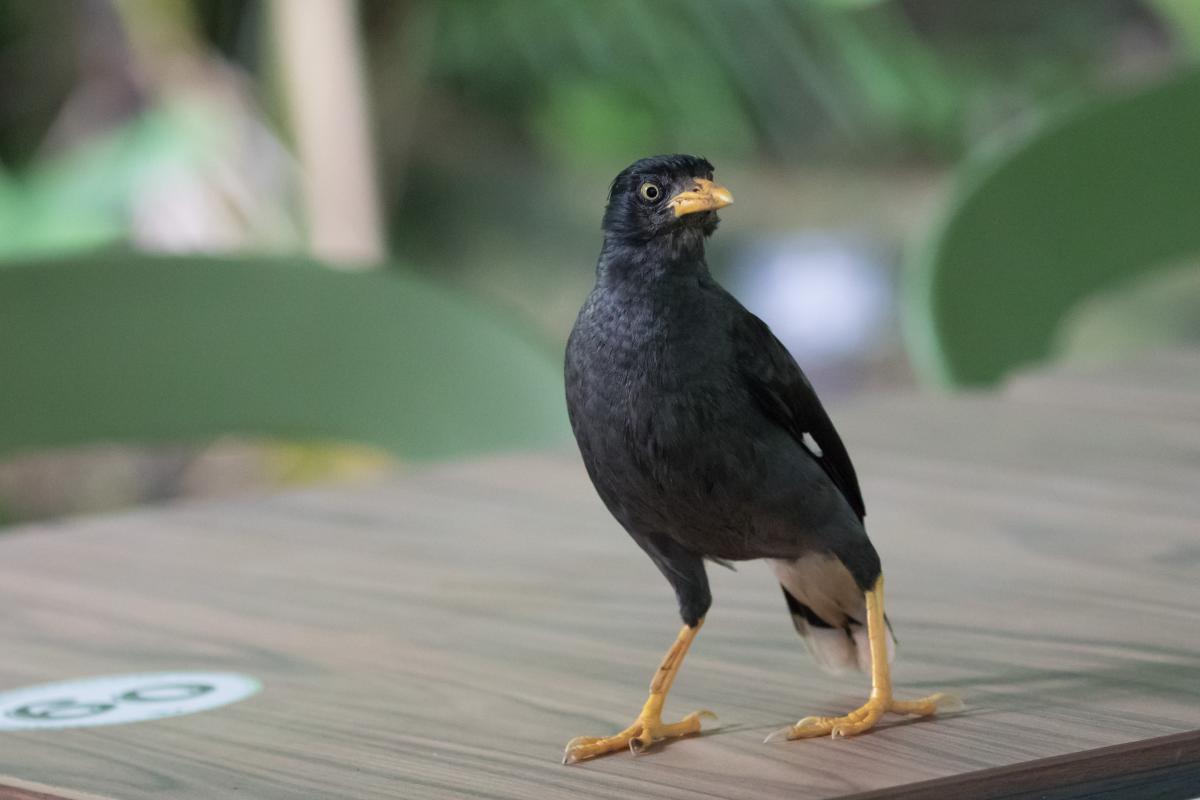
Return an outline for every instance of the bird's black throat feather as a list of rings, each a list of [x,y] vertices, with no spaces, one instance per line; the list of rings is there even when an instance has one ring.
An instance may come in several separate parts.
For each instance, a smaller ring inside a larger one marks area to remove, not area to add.
[[[610,286],[635,282],[651,282],[670,277],[699,277],[708,275],[704,241],[709,232],[706,228],[698,226],[686,226],[644,241],[632,241],[625,237],[606,236],[597,265],[597,284]],[[713,221],[710,229],[715,230],[717,222]],[[704,212],[715,218],[715,212]]]

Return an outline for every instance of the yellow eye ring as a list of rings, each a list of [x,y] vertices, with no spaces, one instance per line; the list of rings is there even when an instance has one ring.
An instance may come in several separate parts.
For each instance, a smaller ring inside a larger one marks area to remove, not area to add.
[[[659,200],[662,196],[662,192],[659,186],[652,182],[644,182],[639,189],[639,195],[645,200],[652,202]]]

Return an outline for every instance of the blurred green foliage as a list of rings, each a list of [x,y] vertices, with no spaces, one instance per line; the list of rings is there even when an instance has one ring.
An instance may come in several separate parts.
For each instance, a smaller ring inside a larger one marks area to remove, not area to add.
[[[560,342],[591,279],[606,184],[625,163],[653,152],[690,151],[709,156],[739,197],[735,220],[713,244],[715,266],[748,240],[810,228],[869,231],[885,252],[923,234],[949,172],[983,143],[1015,141],[1063,109],[1165,78],[1200,59],[1200,0],[476,0],[358,0],[360,39],[391,260],[525,313],[547,337]],[[124,243],[151,249],[294,252],[305,248],[296,163],[268,0],[0,0],[0,263]]]
[[[681,0],[594,2],[579,0],[505,0],[490,3],[452,0],[439,4],[431,72],[472,107],[526,126],[555,155],[568,143],[567,158],[609,158],[613,143],[628,143],[623,151],[649,152],[661,138],[706,141],[713,155],[799,160],[817,155],[952,157],[962,152],[979,130],[1016,103],[1032,105],[1089,89],[1089,73],[1107,60],[1106,51],[1132,4],[1091,0],[1087,2],[806,2],[779,0],[731,0],[702,4]]]
[[[1151,4],[1173,33],[1176,44],[1188,50],[1192,58],[1200,57],[1200,4],[1190,0],[1152,0]]]
[[[995,384],[1013,370],[1052,356],[1065,318],[1083,302],[1119,287],[1127,291],[1148,275],[1157,277],[1186,259],[1200,258],[1200,228],[1195,221],[1200,202],[1200,160],[1193,156],[1200,133],[1200,71],[1191,71],[1153,87],[1091,104],[1052,123],[1010,150],[972,162],[928,245],[916,253],[907,275],[906,333],[918,371],[935,381],[961,385]],[[1096,340],[1115,354],[1126,348],[1112,346],[1119,338],[1144,345],[1166,334],[1197,331],[1196,301],[1162,304],[1140,324],[1128,324],[1168,295],[1141,285],[1137,304],[1125,308],[1125,322]],[[1074,334],[1071,347],[1077,352],[1087,346]],[[1173,289],[1195,285],[1174,278]]]
[[[934,181],[983,141],[1017,137],[1058,110],[1168,75],[1200,56],[1200,4],[1191,0],[721,0],[699,3],[684,0],[360,0],[361,34],[390,247],[399,259],[503,303],[511,303],[549,318],[546,331],[558,336],[589,273],[605,183],[618,168],[647,152],[692,150],[711,157],[725,173],[752,170],[758,194],[789,199],[764,211],[739,203],[741,234],[804,226],[815,208],[826,226],[837,215],[823,206],[853,210],[850,226],[883,216],[872,207],[911,205],[909,185],[887,192],[889,170],[916,170]],[[246,124],[184,94],[197,88],[243,92],[254,121],[285,144],[291,137],[281,105],[265,0],[12,0],[0,3],[0,231],[0,256],[74,249],[135,238],[132,207],[148,176],[167,165],[211,173],[212,129]],[[275,192],[261,201],[288,210],[295,187],[252,185],[244,193]],[[170,58],[191,51],[211,62],[209,70],[180,75]],[[925,218],[912,212],[891,236],[914,234]],[[836,170],[882,175],[869,190]]]
[[[18,260],[0,272],[0,361],[9,385],[0,398],[0,456],[35,448],[107,441],[210,441],[224,434],[272,436],[293,441],[353,441],[414,459],[556,444],[568,436],[559,360],[498,314],[412,276],[377,272],[348,273],[302,258],[142,256],[121,251],[70,258]]]
[[[1044,117],[1045,113],[1195,57],[1200,47],[1200,5],[1189,0],[819,0],[722,0],[715,2],[612,0],[362,0],[362,29],[393,240],[403,250],[412,231],[439,231],[460,221],[463,186],[481,162],[505,161],[527,182],[530,171],[606,175],[638,154],[693,148],[724,164],[798,165],[844,161],[862,164],[952,163],[987,134]],[[190,129],[153,117],[173,87],[150,53],[190,37],[246,72],[254,95],[283,140],[289,137],[278,112],[264,0],[175,0],[171,2],[47,0],[0,3],[0,226],[10,251],[86,245],[121,236],[122,220],[109,213],[144,165],[195,147]],[[75,154],[76,138],[55,135],[65,106],[83,94],[109,102],[90,122],[110,149],[107,159]],[[410,253],[448,262],[441,232]],[[175,38],[162,32],[173,26],[191,28]],[[427,202],[440,191],[451,197],[448,203]],[[505,168],[484,175],[503,184]]]
[[[67,152],[35,162],[18,176],[0,175],[0,259],[4,260],[31,255],[92,248],[123,242],[128,236],[130,197],[147,176],[176,164],[196,162],[204,147],[205,120],[176,110],[159,109],[146,113]]]

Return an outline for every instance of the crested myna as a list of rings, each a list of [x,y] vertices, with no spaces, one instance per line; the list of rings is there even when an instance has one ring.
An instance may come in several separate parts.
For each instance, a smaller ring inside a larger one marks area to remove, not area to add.
[[[567,744],[563,762],[571,763],[627,747],[637,753],[658,740],[699,732],[702,711],[667,725],[660,718],[666,695],[712,602],[704,562],[766,559],[778,580],[795,626],[822,667],[858,667],[870,671],[873,687],[865,705],[843,717],[808,717],[779,733],[787,738],[854,735],[872,728],[885,712],[929,716],[948,698],[940,693],[915,701],[894,700],[888,669],[894,643],[884,612],[881,562],[865,531],[863,497],[847,450],[802,370],[768,328],[713,279],[705,262],[705,240],[718,226],[716,210],[733,202],[729,190],[713,182],[713,165],[699,157],[673,155],[642,159],[622,171],[612,184],[602,226],[604,235],[594,288],[582,307],[566,347],[565,372],[569,416],[587,472],[606,507],[654,562],[675,590],[684,626],[651,681],[649,698],[631,726],[611,737],[578,737]]]

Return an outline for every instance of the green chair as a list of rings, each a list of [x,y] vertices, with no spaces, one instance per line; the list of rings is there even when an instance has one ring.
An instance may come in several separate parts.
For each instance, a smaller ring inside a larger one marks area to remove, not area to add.
[[[412,460],[513,448],[531,448],[562,441],[567,431],[560,367],[556,359],[495,314],[414,277],[393,273],[341,273],[302,259],[158,257],[113,253],[72,259],[0,265],[0,456],[28,449],[101,441],[204,441],[228,432],[301,441],[343,441],[370,444]]]
[[[1200,253],[1200,72],[1193,72],[1120,99],[1097,103],[1044,129],[1014,149],[968,168],[943,220],[928,243],[906,266],[903,309],[906,339],[918,374],[932,382],[965,385],[993,384],[1014,367],[1046,358],[1052,352],[1056,331],[1065,314],[1086,297]]]

